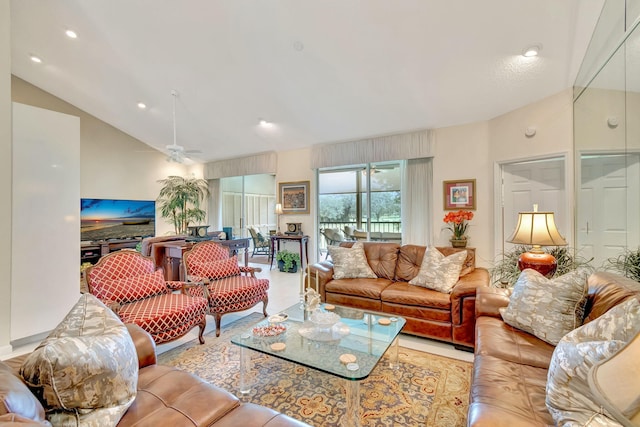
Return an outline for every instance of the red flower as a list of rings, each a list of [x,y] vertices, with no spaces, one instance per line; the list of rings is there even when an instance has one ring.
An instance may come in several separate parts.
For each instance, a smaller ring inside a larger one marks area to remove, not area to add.
[[[442,220],[449,225],[448,229],[450,229],[453,233],[453,237],[457,239],[464,238],[466,230],[468,225],[468,221],[472,220],[474,215],[471,211],[460,210],[455,212],[448,212]]]

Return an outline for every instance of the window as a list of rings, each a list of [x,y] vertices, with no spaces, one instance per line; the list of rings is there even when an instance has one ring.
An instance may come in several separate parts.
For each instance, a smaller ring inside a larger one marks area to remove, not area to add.
[[[401,162],[379,163],[319,170],[319,198],[318,221],[320,229],[332,228],[344,231],[346,226],[359,231],[356,235],[346,236],[365,240],[401,241]],[[321,238],[320,245],[322,249],[326,248],[326,243]]]

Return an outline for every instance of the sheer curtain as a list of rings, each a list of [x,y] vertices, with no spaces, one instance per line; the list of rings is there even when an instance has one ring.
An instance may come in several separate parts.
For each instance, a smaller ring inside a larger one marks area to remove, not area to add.
[[[432,158],[421,158],[405,160],[402,187],[402,226],[403,234],[402,238],[403,244],[430,245],[432,242],[432,232],[431,234],[432,220],[433,170],[432,163]]]

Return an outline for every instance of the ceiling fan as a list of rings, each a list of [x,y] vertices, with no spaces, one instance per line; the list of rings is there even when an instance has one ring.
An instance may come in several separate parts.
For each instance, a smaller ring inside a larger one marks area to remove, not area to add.
[[[172,162],[183,163],[186,158],[188,158],[190,154],[197,154],[202,152],[199,150],[187,150],[182,146],[177,144],[177,136],[176,113],[176,100],[178,96],[178,92],[174,89],[172,89],[171,94],[173,97],[173,144],[169,145],[165,147],[168,153],[167,161]]]

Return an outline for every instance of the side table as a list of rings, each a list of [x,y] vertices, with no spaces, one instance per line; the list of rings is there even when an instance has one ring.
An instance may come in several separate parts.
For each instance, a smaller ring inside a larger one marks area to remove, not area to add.
[[[301,235],[273,235],[269,237],[271,241],[270,260],[270,270],[272,269],[275,256],[275,253],[280,251],[280,245],[281,241],[291,241],[299,243],[299,251],[301,263],[300,269],[304,272],[304,263],[305,259],[308,266],[308,246],[309,236],[307,235],[299,236]]]

